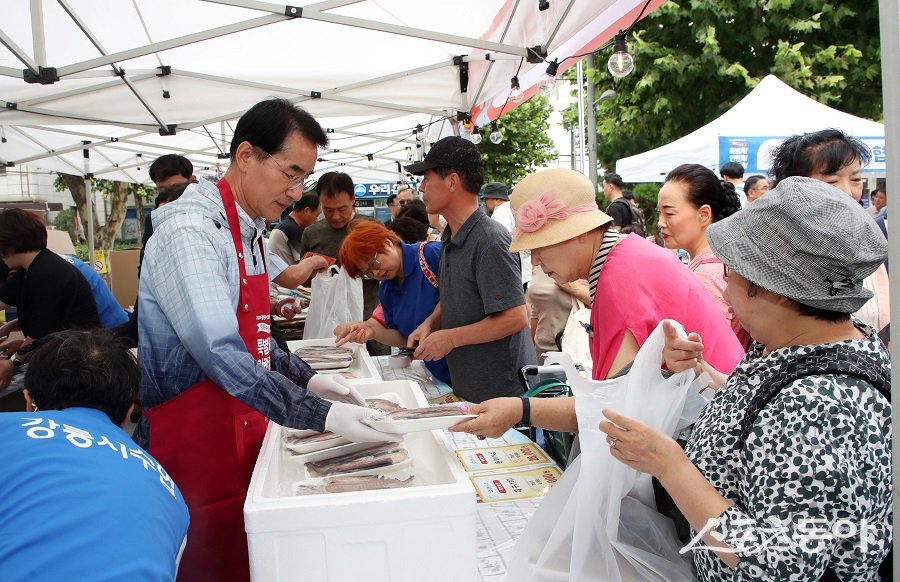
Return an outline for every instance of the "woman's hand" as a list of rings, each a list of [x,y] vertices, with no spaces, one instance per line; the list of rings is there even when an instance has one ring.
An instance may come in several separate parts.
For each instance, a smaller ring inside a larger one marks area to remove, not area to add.
[[[288,297],[277,301],[273,307],[273,313],[282,317],[287,320],[293,319],[297,315],[301,313],[302,309],[301,303],[298,298]]]
[[[364,344],[375,336],[375,331],[364,322],[353,322],[338,325],[334,330],[334,334],[336,339],[335,347],[339,347],[346,343],[350,342]]]
[[[613,457],[634,469],[654,476],[662,481],[668,472],[678,467],[683,462],[691,464],[683,450],[674,440],[663,433],[606,407],[602,412],[607,419],[600,422],[599,429],[607,435],[607,442],[610,446]]]
[[[517,397],[502,397],[488,400],[480,404],[468,405],[468,409],[462,412],[466,414],[478,414],[478,417],[450,427],[450,432],[465,432],[483,437],[497,438],[521,421],[523,413],[522,399]]]
[[[694,332],[688,334],[686,338],[679,338],[675,329],[671,322],[665,320],[663,325],[665,337],[665,344],[663,350],[663,355],[667,368],[673,372],[679,372],[689,369],[693,369],[697,375],[701,374],[703,361],[702,355],[704,347],[698,334]]]

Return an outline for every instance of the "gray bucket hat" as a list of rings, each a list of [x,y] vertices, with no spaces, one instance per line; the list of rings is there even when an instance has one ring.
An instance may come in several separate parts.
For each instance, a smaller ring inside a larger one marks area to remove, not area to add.
[[[843,313],[852,313],[860,309],[872,296],[872,292],[862,287],[863,279],[874,272],[887,257],[887,242],[874,221],[849,195],[821,181],[802,177],[791,177],[781,181],[776,188],[744,209],[710,226],[706,234],[710,246],[723,263],[749,281],[775,293],[812,307]]]

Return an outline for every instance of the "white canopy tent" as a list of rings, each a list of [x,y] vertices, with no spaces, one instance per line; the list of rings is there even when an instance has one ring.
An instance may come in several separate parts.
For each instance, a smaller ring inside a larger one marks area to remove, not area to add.
[[[868,176],[883,176],[885,171],[884,125],[830,108],[793,89],[774,76],[769,74],[750,93],[721,116],[686,136],[653,150],[618,160],[615,171],[627,182],[662,182],[669,171],[684,163],[697,163],[717,171],[723,161],[740,161],[744,166],[747,174],[765,174],[771,161],[768,153],[790,135],[819,130],[831,127],[840,129],[864,141],[874,152],[873,160],[865,170]]]
[[[233,124],[248,107],[270,96],[286,97],[308,109],[331,133],[331,151],[323,152],[316,172],[343,169],[361,183],[401,180],[400,166],[423,155],[422,141],[416,139],[413,129],[422,124],[426,143],[455,131],[458,112],[469,114],[481,126],[498,117],[510,91],[510,79],[517,71],[523,90],[532,95],[550,59],[560,59],[559,74],[578,60],[566,58],[593,51],[640,16],[648,14],[665,0],[554,0],[542,11],[535,0],[306,0],[292,6],[251,0],[133,0],[129,2],[97,2],[93,0],[9,0],[0,27],[0,163],[32,165],[46,169],[142,183],[148,182],[147,165],[164,152],[186,155],[200,172],[224,171]],[[544,61],[528,63],[527,56],[540,52]],[[82,149],[90,149],[90,164],[86,171]]]

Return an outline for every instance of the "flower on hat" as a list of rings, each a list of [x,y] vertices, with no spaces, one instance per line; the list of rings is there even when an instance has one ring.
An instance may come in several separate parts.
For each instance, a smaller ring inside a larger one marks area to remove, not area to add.
[[[564,219],[576,213],[597,210],[596,204],[586,203],[570,208],[566,208],[565,203],[557,198],[555,189],[551,188],[543,193],[535,199],[524,202],[518,209],[515,215],[516,228],[513,234],[513,240],[524,232],[529,233],[535,232],[545,226],[550,219]]]

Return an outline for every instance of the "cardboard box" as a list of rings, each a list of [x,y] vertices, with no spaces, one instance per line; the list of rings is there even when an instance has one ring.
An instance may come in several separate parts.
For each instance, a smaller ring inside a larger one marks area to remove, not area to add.
[[[108,260],[110,275],[110,289],[120,305],[124,308],[132,306],[136,303],[138,288],[138,266],[140,249],[128,249],[126,250],[111,250],[108,256]]]
[[[282,426],[270,423],[252,478],[244,508],[252,580],[256,582],[293,581],[337,582],[458,582],[475,580],[477,575],[476,528],[476,498],[472,484],[453,455],[442,430],[407,434],[404,443],[413,461],[416,480],[413,486],[395,489],[294,496],[290,486],[305,473],[289,456],[282,443]],[[357,388],[364,397],[395,393],[404,407],[427,406],[424,395],[413,381],[357,384]]]
[[[73,243],[68,231],[51,229],[49,227],[47,231],[48,236],[47,247],[54,252],[74,256],[76,253]]]

